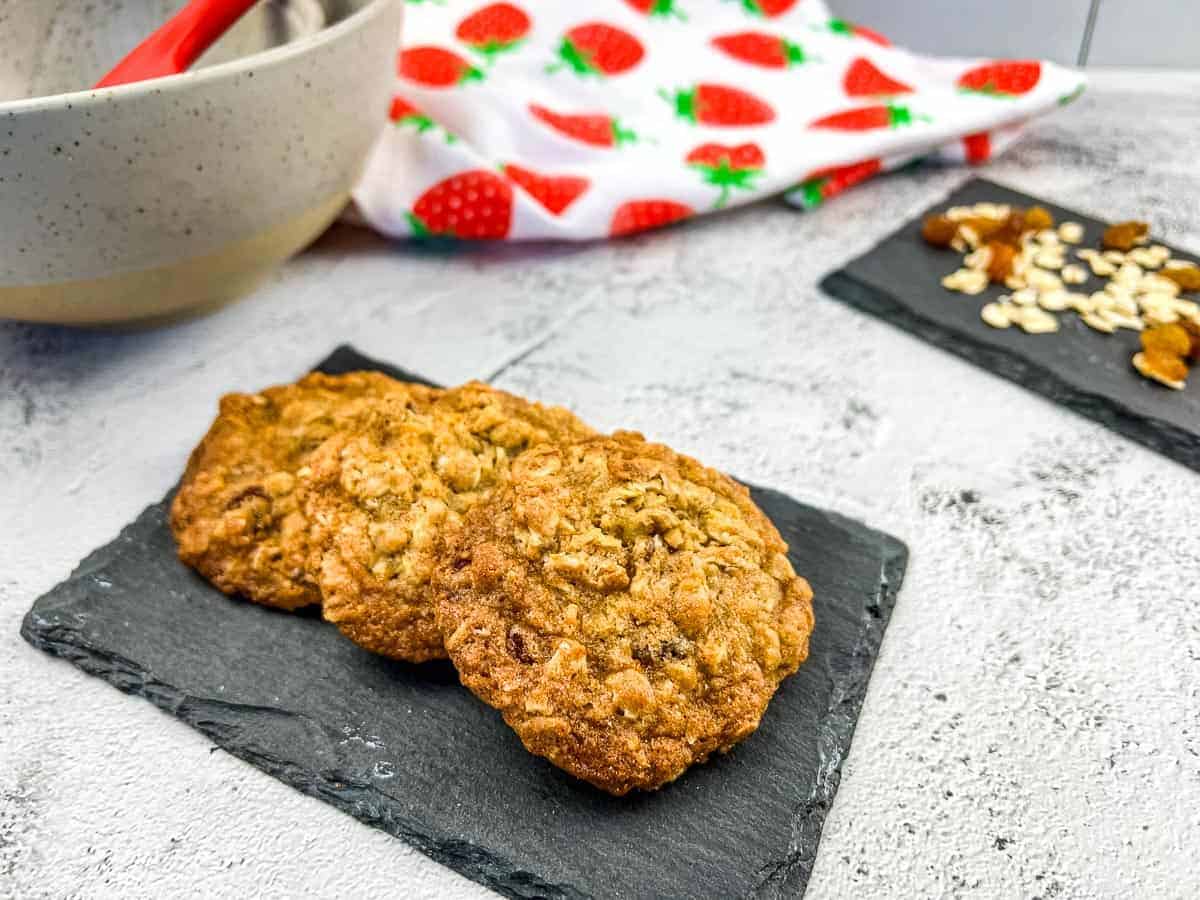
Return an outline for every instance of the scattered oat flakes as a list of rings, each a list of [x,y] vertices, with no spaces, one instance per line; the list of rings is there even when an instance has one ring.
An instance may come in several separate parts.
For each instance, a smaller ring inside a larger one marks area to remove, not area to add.
[[[1089,314],[1095,312],[1095,306],[1090,297],[1086,294],[1073,292],[1068,294],[1070,306],[1073,310],[1080,314]]]
[[[1057,289],[1062,287],[1062,282],[1060,278],[1053,273],[1040,268],[1035,268],[1026,274],[1026,281],[1029,286],[1039,291]]]
[[[1067,221],[1060,224],[1058,228],[1058,238],[1065,243],[1072,244],[1077,244],[1081,243],[1084,237],[1084,227],[1079,223],[1071,221]]]
[[[1111,334],[1116,330],[1114,325],[1109,322],[1105,317],[1097,313],[1087,313],[1081,315],[1081,320],[1090,327],[1096,330],[1104,333]]]
[[[1123,328],[1136,331],[1142,331],[1144,327],[1142,320],[1136,315],[1131,315],[1125,314],[1117,310],[1111,310],[1103,313],[1102,315],[1109,323],[1118,328]]]
[[[928,217],[922,224],[922,235],[930,245],[952,248],[964,256],[962,267],[941,281],[947,289],[970,295],[982,294],[989,282],[1006,286],[1013,293],[981,307],[980,318],[992,328],[1008,328],[1014,325],[1031,334],[1053,333],[1061,328],[1057,314],[1073,310],[1088,327],[1109,335],[1121,328],[1143,332],[1143,350],[1134,361],[1134,367],[1146,377],[1182,389],[1190,360],[1200,361],[1200,305],[1178,295],[1200,289],[1200,266],[1171,258],[1170,248],[1150,243],[1148,225],[1138,222],[1120,223],[1105,230],[1101,250],[1091,247],[1072,247],[1077,262],[1067,260],[1068,246],[1082,243],[1086,233],[1080,222],[1062,222],[1056,229],[1052,215],[1040,206],[1021,211],[1002,204],[980,204],[951,208],[943,214]],[[1065,288],[1088,283],[1088,270],[1106,283],[1090,295]],[[1166,327],[1172,328],[1169,347],[1156,334]]]
[[[992,256],[992,252],[989,246],[984,246],[968,254],[964,259],[964,267],[978,271],[983,271],[987,270],[991,262]]]
[[[1065,264],[1060,271],[1060,277],[1065,284],[1076,285],[1085,283],[1088,279],[1087,271],[1083,267],[1076,264]]]
[[[1036,307],[1023,309],[1018,324],[1026,333],[1035,334],[1053,333],[1059,331],[1059,323],[1056,317]]]
[[[984,305],[981,311],[981,318],[985,323],[994,328],[1003,329],[1010,327],[1011,321],[1005,304],[995,302],[991,302]]]
[[[1155,253],[1148,248],[1139,247],[1131,251],[1127,255],[1127,259],[1145,269],[1155,269],[1162,265],[1163,260]]]
[[[1038,291],[1032,288],[1024,288],[1014,292],[1011,297],[1012,303],[1018,306],[1025,307],[1030,307],[1037,304],[1038,296]]]
[[[967,268],[961,268],[942,279],[942,285],[947,289],[970,295],[976,295],[983,292],[986,288],[988,283],[987,273]]]
[[[1040,294],[1037,299],[1038,305],[1043,309],[1050,312],[1060,312],[1071,308],[1071,294],[1063,289],[1044,292]]]
[[[1141,280],[1138,287],[1139,293],[1156,294],[1165,294],[1172,297],[1178,296],[1181,291],[1179,283],[1173,279],[1156,273],[1151,273]]]

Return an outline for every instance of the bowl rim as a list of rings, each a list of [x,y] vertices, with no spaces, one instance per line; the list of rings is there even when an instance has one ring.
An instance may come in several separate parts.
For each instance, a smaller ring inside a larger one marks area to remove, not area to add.
[[[247,71],[276,67],[313,48],[338,39],[344,34],[358,29],[363,22],[374,18],[389,7],[402,5],[403,0],[369,0],[364,6],[339,21],[279,46],[265,49],[252,54],[192,71],[98,89],[88,89],[0,102],[0,115],[10,119],[14,114],[57,108],[69,108],[77,104],[87,104],[135,97],[192,85],[200,85]]]

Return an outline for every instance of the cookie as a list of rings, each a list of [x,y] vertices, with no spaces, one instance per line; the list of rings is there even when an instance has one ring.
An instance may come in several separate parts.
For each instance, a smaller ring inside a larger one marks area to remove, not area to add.
[[[429,581],[441,550],[443,533],[467,510],[487,499],[506,482],[513,459],[534,444],[577,440],[594,432],[565,409],[540,406],[477,382],[445,391],[428,409],[386,403],[325,444],[313,457],[305,487],[307,513],[313,524],[313,555],[310,565],[323,594],[323,615],[345,635],[368,650],[398,659],[417,662],[446,656],[429,599]]]
[[[290,610],[321,602],[319,590],[305,568],[309,555],[307,523],[297,483],[310,454],[342,425],[385,396],[418,407],[428,407],[438,392],[425,386],[403,384],[379,373],[359,372],[336,376],[313,373],[296,383],[269,388],[257,394],[231,394],[221,398],[218,415],[204,438],[193,451],[171,508],[170,523],[181,559],[226,593],[239,594],[257,603]]]
[[[565,446],[533,447],[514,462],[509,485],[490,503],[467,513],[435,577],[436,614],[448,653],[466,687],[498,710],[531,752],[614,795],[662,786],[715,751],[726,751],[753,732],[777,686],[805,660],[813,621],[810,588],[788,562],[786,544],[743,486],[691,459],[631,432]]]

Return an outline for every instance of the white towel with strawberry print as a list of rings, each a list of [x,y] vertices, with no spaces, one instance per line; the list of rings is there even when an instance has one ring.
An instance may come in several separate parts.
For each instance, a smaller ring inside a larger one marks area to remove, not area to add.
[[[810,207],[880,172],[926,156],[975,163],[985,161],[1014,138],[1024,121],[1077,97],[1085,85],[1081,74],[1043,61],[929,58],[892,46],[878,33],[833,17],[823,0],[597,0],[586,4],[549,0],[409,0],[389,129],[377,144],[354,196],[364,220],[388,235],[472,239],[591,239],[625,235],[782,192],[796,205]]]

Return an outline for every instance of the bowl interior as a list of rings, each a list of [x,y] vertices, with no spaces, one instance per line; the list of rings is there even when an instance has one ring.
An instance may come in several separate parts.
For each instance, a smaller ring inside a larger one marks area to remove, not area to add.
[[[9,0],[0,0],[0,102],[65,93],[89,88],[138,43],[183,6],[187,0]],[[217,64],[288,43],[338,21],[366,5],[366,0],[262,0],[198,61],[195,68]]]

